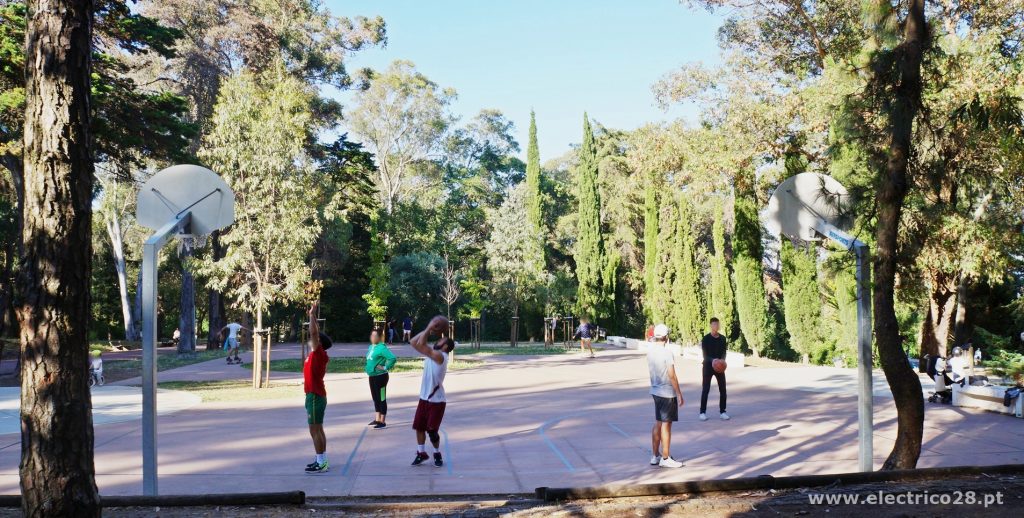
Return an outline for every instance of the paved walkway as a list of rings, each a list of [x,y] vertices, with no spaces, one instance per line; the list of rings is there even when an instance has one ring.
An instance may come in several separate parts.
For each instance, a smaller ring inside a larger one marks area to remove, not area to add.
[[[107,385],[92,388],[93,421],[96,426],[114,423],[136,421],[141,417],[141,389],[137,387]],[[20,433],[20,387],[0,387],[0,437]],[[199,405],[201,401],[200,397],[192,393],[179,391],[158,390],[159,404],[158,415],[167,415]]]
[[[541,357],[491,357],[485,366],[448,373],[449,404],[442,431],[446,467],[408,466],[415,452],[414,433],[409,429],[419,386],[419,373],[393,374],[389,388],[389,429],[372,430],[365,426],[373,412],[364,375],[340,374],[329,375],[326,427],[332,471],[320,476],[305,476],[300,470],[312,457],[299,386],[289,399],[199,405],[160,417],[160,492],[164,494],[304,490],[309,496],[453,493],[531,493],[535,487],[659,482],[769,474],[780,475],[855,471],[857,464],[855,370],[823,368],[749,368],[729,370],[729,421],[698,421],[699,367],[694,361],[679,365],[686,403],[674,431],[673,455],[687,464],[676,471],[647,466],[652,413],[644,354],[615,349],[590,360],[577,355]],[[920,467],[1024,463],[1024,423],[1009,416],[929,404]],[[140,427],[138,421],[96,425],[96,466],[102,495],[141,494]],[[875,398],[875,466],[881,465],[895,438],[895,411],[884,384]],[[0,487],[0,495],[18,492],[18,435],[0,435]],[[229,376],[247,379],[249,370],[214,361],[160,373],[161,380]],[[362,356],[366,346],[337,346],[331,355]],[[277,354],[294,355],[297,349],[284,347]],[[715,389],[709,406],[717,407]]]

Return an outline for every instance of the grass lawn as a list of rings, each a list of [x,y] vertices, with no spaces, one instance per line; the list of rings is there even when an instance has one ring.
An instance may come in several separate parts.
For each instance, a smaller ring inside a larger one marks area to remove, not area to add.
[[[515,347],[489,346],[483,345],[478,349],[474,349],[469,346],[461,347],[456,349],[456,355],[488,354],[495,355],[553,355],[579,353],[578,347],[567,349],[559,346],[547,348],[540,346],[521,346]]]
[[[197,351],[191,356],[179,356],[175,353],[160,353],[157,358],[157,371],[163,371],[201,362],[224,357],[225,353],[221,351]],[[142,358],[129,358],[131,359],[103,360],[104,377],[107,383],[115,381],[141,376]]]
[[[337,357],[330,359],[327,368],[327,373],[365,373],[365,359],[361,357]],[[271,360],[270,370],[277,372],[302,372],[303,368],[302,360],[298,359]],[[391,370],[392,373],[422,371],[423,358],[399,358],[395,365]],[[462,360],[457,357],[464,354],[457,350],[454,362],[448,367],[452,370],[458,370],[472,368],[484,363],[479,360]],[[252,363],[247,363],[243,366],[252,369]]]
[[[158,383],[159,388],[164,389],[186,391],[199,395],[203,402],[217,402],[286,399],[302,400],[303,396],[303,390],[301,382],[272,382],[270,388],[254,389],[250,380],[219,380],[217,381],[179,381]]]

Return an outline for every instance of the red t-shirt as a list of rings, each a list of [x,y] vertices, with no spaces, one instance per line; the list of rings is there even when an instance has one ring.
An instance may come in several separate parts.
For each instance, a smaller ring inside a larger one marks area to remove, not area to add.
[[[326,391],[324,383],[324,378],[329,358],[326,352],[323,348],[317,348],[308,355],[304,363],[303,373],[304,375],[304,389],[305,393],[313,393],[326,398]]]

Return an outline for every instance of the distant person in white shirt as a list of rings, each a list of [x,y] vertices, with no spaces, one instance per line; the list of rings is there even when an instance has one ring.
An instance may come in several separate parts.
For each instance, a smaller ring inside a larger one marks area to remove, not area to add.
[[[648,349],[647,357],[651,386],[650,393],[654,399],[656,420],[652,430],[652,457],[649,464],[669,468],[677,468],[684,465],[671,457],[670,450],[672,423],[678,421],[678,408],[683,406],[684,401],[675,371],[673,354],[667,347],[669,328],[661,323],[654,328],[653,341]]]
[[[229,364],[238,364],[242,363],[238,355],[239,344],[238,335],[240,330],[251,332],[251,330],[236,322],[232,322],[225,326],[221,331],[226,331],[228,335],[225,343],[225,347],[228,351],[227,362]]]

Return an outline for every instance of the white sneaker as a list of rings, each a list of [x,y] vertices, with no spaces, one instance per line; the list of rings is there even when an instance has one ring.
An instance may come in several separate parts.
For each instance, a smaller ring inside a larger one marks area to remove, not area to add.
[[[660,456],[652,456],[650,461],[650,465],[654,466],[658,465],[661,459]]]
[[[723,412],[720,415],[720,419],[723,420],[729,420],[730,418],[730,417],[727,413]]]
[[[708,418],[707,417],[705,413],[700,413],[698,417],[700,421],[707,421]]]
[[[659,466],[665,468],[678,468],[683,466],[683,464],[670,457],[660,459]]]

